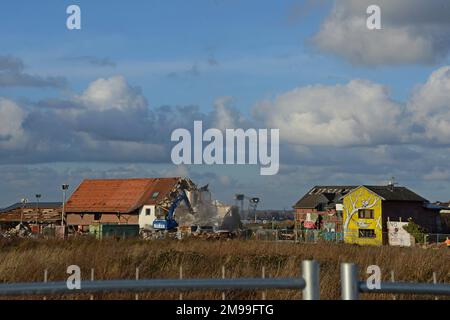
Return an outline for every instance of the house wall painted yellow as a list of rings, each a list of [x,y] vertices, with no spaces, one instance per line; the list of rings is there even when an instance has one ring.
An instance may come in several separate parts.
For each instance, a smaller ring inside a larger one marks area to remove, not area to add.
[[[382,222],[382,203],[383,199],[379,196],[363,186],[360,186],[347,194],[343,200],[343,216],[344,242],[363,245],[383,245]],[[358,213],[360,209],[366,209],[373,210],[373,219],[369,219],[359,218]],[[369,232],[363,230],[374,230],[375,236],[373,237],[364,237],[364,233]]]

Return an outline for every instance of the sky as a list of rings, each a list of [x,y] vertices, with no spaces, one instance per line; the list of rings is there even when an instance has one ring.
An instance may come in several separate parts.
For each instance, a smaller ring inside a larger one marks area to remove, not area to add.
[[[122,1],[2,0],[0,14],[0,200],[1,208],[26,198],[33,202],[35,193],[43,194],[41,201],[61,200],[60,184],[68,183],[72,192],[84,178],[111,178],[189,176],[198,184],[209,184],[215,198],[232,204],[235,193],[261,197],[261,209],[289,209],[304,193],[315,185],[385,184],[393,176],[400,185],[406,186],[432,201],[450,199],[450,60],[450,3],[446,0],[303,0],[256,1],[252,0]],[[194,120],[202,120],[205,128],[280,128],[280,171],[275,176],[261,176],[258,165],[173,165],[170,156],[174,143],[169,139],[176,128],[192,128]],[[68,30],[66,8],[73,3],[81,8],[81,30]],[[381,7],[381,30],[369,30],[366,25],[368,5]]]

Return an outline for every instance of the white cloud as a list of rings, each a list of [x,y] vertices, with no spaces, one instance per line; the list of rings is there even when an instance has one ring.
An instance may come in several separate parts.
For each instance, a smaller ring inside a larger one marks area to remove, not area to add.
[[[77,100],[81,102],[88,109],[101,111],[113,109],[124,110],[141,110],[147,108],[147,102],[141,93],[139,89],[130,86],[123,76],[116,76],[105,79],[101,78],[91,83],[81,96],[77,97]]]
[[[405,127],[401,120],[405,108],[391,99],[385,87],[368,81],[354,80],[345,85],[328,86],[320,85],[301,87],[280,95],[273,102],[267,101],[259,103],[254,109],[254,113],[257,118],[261,119],[271,128],[279,128],[282,140],[291,144],[298,145],[341,146],[370,145],[400,142],[405,139]]]
[[[238,113],[232,107],[233,98],[228,96],[223,96],[225,97],[220,97],[215,100],[214,105],[214,112],[213,127],[218,129],[223,130],[231,128],[231,129],[239,127],[242,121]]]
[[[0,97],[0,147],[8,149],[24,147],[20,144],[23,144],[25,140],[25,132],[23,128],[23,123],[27,114],[14,102],[10,100],[6,99]]]
[[[319,32],[313,38],[313,42],[319,49],[342,57],[356,64],[381,65],[425,63],[425,64],[434,63],[448,55],[450,48],[450,40],[448,36],[450,29],[450,3],[446,0],[378,0],[375,4],[381,7],[382,30],[369,30],[366,25],[368,15],[366,11],[369,5],[374,4],[373,0],[336,0],[333,10],[323,23]]]
[[[450,144],[450,66],[445,66],[432,73],[427,82],[416,89],[408,105],[408,107],[417,126],[423,127],[424,132],[424,136],[427,140],[442,144]]]

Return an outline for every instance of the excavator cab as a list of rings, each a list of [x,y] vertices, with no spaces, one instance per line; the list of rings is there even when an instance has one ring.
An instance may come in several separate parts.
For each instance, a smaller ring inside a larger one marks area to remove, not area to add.
[[[156,230],[172,230],[178,227],[178,223],[173,219],[169,220],[165,219],[160,219],[158,220],[154,220],[153,224],[153,228]]]

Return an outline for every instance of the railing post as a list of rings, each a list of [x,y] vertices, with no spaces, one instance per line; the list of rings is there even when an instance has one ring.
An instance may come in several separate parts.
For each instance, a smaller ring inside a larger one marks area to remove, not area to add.
[[[358,268],[356,264],[350,263],[341,263],[341,296],[342,300],[359,300],[359,277]]]
[[[320,292],[319,265],[317,261],[311,260],[307,260],[302,262],[302,275],[306,285],[303,291],[303,300],[320,300]]]

